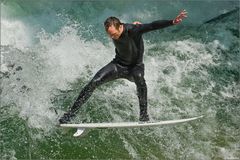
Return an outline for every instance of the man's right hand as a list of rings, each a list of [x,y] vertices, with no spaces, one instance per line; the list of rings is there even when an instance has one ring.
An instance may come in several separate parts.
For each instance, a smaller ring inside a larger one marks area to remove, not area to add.
[[[141,22],[137,21],[136,21],[132,23],[136,25],[137,24],[143,24]]]

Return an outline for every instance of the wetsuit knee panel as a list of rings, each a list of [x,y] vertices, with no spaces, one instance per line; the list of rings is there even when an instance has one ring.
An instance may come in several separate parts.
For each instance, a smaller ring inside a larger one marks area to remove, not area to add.
[[[142,71],[136,71],[133,73],[133,77],[136,83],[137,82],[145,83],[144,74],[144,72]]]
[[[145,89],[147,89],[147,87],[146,83],[144,79],[140,79],[142,80],[135,80],[135,83],[138,89],[139,88],[140,90],[140,88]]]

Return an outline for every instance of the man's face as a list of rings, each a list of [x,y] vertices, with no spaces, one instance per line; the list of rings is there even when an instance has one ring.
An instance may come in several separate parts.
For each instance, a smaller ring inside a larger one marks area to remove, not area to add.
[[[114,25],[112,25],[108,28],[107,32],[108,34],[111,38],[116,40],[120,38],[119,37],[121,36],[123,30],[123,26],[121,24],[119,28],[120,29],[116,29]]]

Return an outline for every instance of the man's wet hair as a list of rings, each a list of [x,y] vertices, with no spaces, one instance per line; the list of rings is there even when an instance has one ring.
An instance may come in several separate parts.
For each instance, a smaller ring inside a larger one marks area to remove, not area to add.
[[[120,25],[122,24],[118,18],[114,17],[110,16],[112,17],[109,17],[105,20],[104,25],[106,31],[108,31],[108,28],[113,25],[116,29],[119,29]]]

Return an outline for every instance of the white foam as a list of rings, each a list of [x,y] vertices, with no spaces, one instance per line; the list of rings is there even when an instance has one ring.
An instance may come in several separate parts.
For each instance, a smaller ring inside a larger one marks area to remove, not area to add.
[[[225,98],[240,98],[240,85],[236,83],[232,83],[234,84],[231,84],[227,86],[223,86],[223,89],[220,91],[221,95]]]
[[[235,150],[231,148],[230,149],[222,147],[219,147],[218,152],[219,150],[219,156],[222,157],[224,158],[222,159],[229,159],[238,160],[239,158],[240,157],[236,157],[236,155],[235,157],[237,150]]]
[[[22,49],[31,45],[32,44],[29,32],[29,29],[22,21],[18,20],[7,20],[3,18],[1,18],[1,45],[10,45],[20,49]]]
[[[16,155],[16,151],[15,150],[5,149],[5,147],[2,151],[1,155],[2,155],[1,159],[2,159],[17,160]]]
[[[27,120],[29,127],[40,128],[46,131],[50,131],[54,124],[57,123],[57,116],[51,108],[57,108],[51,103],[51,98],[54,98],[57,93],[56,89],[65,90],[69,90],[71,89],[69,84],[75,82],[78,78],[90,80],[90,79],[96,72],[98,70],[110,61],[114,56],[112,47],[111,49],[103,45],[101,42],[94,40],[87,42],[77,34],[78,29],[73,26],[65,26],[57,34],[48,34],[44,31],[39,33],[40,43],[28,49],[24,48],[22,51],[22,46],[17,49],[10,47],[4,47],[2,55],[4,57],[2,66],[5,72],[9,72],[10,77],[3,80],[4,90],[3,88],[2,95],[3,105],[8,105],[12,103],[21,108],[19,116]],[[11,71],[6,67],[9,63],[14,65]],[[18,66],[22,68],[20,71],[15,71]]]
[[[148,56],[148,50],[155,47],[155,45],[147,46],[145,57],[146,75],[145,77],[148,85],[148,93],[150,101],[162,104],[171,104],[171,98],[182,99],[186,98],[190,99],[194,99],[195,94],[192,91],[192,87],[179,87],[179,85],[183,83],[185,77],[189,77],[188,75],[192,72],[198,72],[201,77],[201,80],[207,81],[208,74],[206,70],[202,69],[202,65],[209,66],[216,65],[214,61],[217,57],[216,49],[222,44],[213,42],[206,44],[190,39],[179,41],[173,41],[163,42],[160,44],[155,44],[160,48],[157,52],[156,56]],[[162,93],[162,88],[166,88],[171,96]],[[152,111],[154,117],[161,113]],[[188,111],[193,114],[195,113],[194,108]],[[208,83],[208,88],[212,88],[212,83]],[[163,106],[157,106],[158,110],[159,108],[166,108]],[[154,107],[153,111],[157,108],[150,105],[150,108]],[[211,91],[205,90],[201,92],[210,92]],[[212,47],[211,51],[207,50]]]
[[[68,26],[61,28],[60,32],[54,35],[47,35],[44,31],[40,37],[40,42],[42,46],[46,47],[47,50],[41,54],[45,59],[46,57],[46,62],[48,67],[54,70],[48,70],[49,76],[54,74],[54,76],[49,80],[56,84],[56,87],[60,89],[66,89],[66,82],[73,82],[77,78],[82,77],[79,75],[85,75],[90,70],[95,73],[97,69],[98,69],[106,63],[111,61],[110,60],[113,55],[111,51],[104,46],[101,42],[97,41],[92,41],[86,42],[77,35],[77,29]],[[86,69],[88,66],[89,70]]]
[[[140,159],[140,158],[135,148],[134,149],[134,145],[133,147],[126,139],[125,136],[124,136],[121,134],[119,134],[119,135],[122,140],[124,144],[124,146],[125,148],[132,157],[134,159]]]

